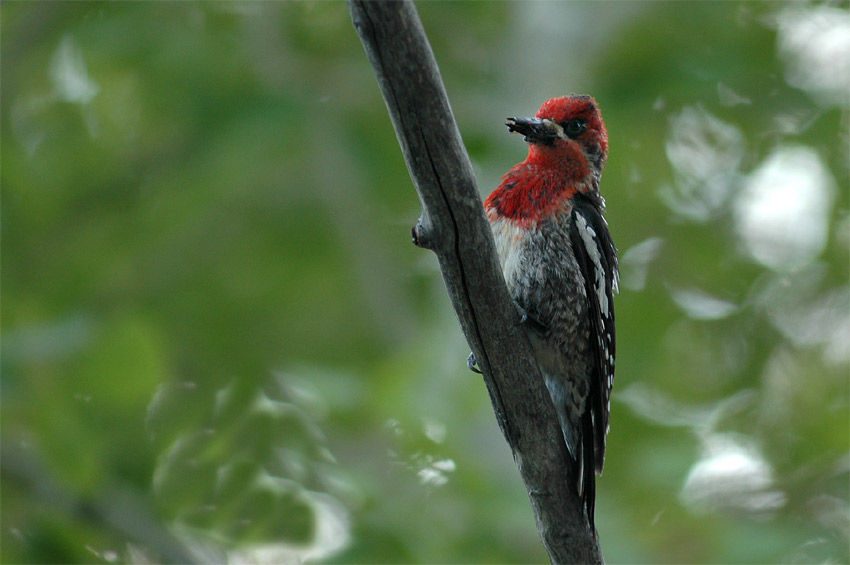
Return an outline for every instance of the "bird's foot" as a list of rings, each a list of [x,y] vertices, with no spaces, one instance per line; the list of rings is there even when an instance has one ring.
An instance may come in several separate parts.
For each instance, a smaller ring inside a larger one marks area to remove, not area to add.
[[[544,333],[546,330],[546,325],[534,318],[530,316],[524,308],[515,302],[514,304],[520,316],[520,319],[517,325],[525,325],[529,328],[539,333]]]
[[[514,304],[517,310],[520,315],[520,320],[517,325],[521,325],[526,323],[527,322],[529,318],[527,313],[524,308],[523,308],[518,304],[515,302]]]
[[[475,373],[482,374],[481,370],[477,366],[477,360],[475,354],[471,352],[467,359],[467,365],[470,370]]]

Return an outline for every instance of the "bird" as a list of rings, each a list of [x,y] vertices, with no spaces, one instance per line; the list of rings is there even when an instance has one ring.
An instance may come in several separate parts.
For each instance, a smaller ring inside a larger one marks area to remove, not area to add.
[[[533,118],[513,117],[506,120],[508,131],[522,134],[528,145],[528,156],[502,176],[500,185],[485,199],[484,208],[492,230],[505,282],[528,330],[530,342],[557,415],[576,480],[576,488],[591,527],[594,523],[596,487],[595,476],[603,471],[615,362],[615,320],[613,298],[619,283],[617,251],[604,216],[605,202],[599,191],[601,174],[608,156],[608,135],[598,104],[591,96],[571,94],[546,100]]]

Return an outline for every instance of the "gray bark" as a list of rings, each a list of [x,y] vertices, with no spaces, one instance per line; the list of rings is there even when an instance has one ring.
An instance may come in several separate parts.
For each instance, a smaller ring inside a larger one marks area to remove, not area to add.
[[[602,555],[595,532],[584,515],[558,421],[519,315],[510,298],[497,259],[491,230],[485,217],[474,174],[450,108],[437,65],[412,0],[397,2],[348,0],[352,20],[377,77],[406,162],[422,204],[422,215],[413,230],[414,243],[436,253],[446,287],[466,338],[479,363],[499,425],[512,450],[518,468],[527,490],[542,542],[553,563],[602,563]]]

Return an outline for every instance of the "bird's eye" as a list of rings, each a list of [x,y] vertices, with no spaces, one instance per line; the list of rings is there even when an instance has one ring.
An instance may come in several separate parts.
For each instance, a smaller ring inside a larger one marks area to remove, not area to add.
[[[587,125],[585,120],[580,118],[576,118],[568,121],[564,126],[564,130],[568,137],[574,139],[586,131]]]

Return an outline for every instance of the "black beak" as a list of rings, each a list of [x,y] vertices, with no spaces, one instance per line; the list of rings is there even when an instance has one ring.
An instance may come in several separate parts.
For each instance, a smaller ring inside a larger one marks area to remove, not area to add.
[[[554,142],[557,134],[551,126],[549,121],[539,118],[512,117],[506,119],[506,125],[509,131],[519,133],[525,136],[525,141],[531,143],[539,143],[550,144]]]

